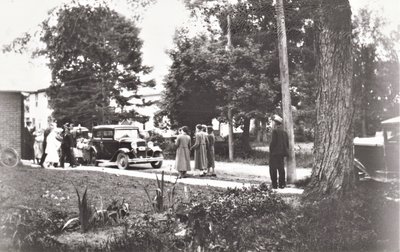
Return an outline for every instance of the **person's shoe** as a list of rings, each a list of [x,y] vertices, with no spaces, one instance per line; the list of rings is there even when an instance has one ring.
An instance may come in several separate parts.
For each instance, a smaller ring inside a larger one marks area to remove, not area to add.
[[[216,177],[218,176],[214,173],[215,174],[211,174],[212,177]]]
[[[78,166],[75,165],[71,165],[70,168],[74,168]]]
[[[284,189],[286,187],[284,186],[279,186],[280,189]]]
[[[272,186],[272,189],[277,189],[279,187],[277,186]]]
[[[199,177],[204,177],[208,174],[205,173],[203,173],[199,175],[201,176]]]

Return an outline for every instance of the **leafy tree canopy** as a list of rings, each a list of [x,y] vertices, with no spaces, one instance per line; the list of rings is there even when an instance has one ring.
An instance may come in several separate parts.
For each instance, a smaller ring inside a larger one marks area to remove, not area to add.
[[[204,37],[188,38],[183,31],[176,38],[176,49],[171,51],[170,55],[173,62],[170,71],[165,80],[165,91],[160,113],[169,117],[173,127],[181,125],[187,125],[193,128],[198,123],[210,123],[212,118],[226,119],[227,109],[232,108],[239,122],[240,117],[252,118],[265,116],[266,112],[275,108],[274,102],[277,91],[270,86],[274,83],[265,74],[265,67],[270,63],[269,58],[260,54],[260,47],[248,40],[247,46],[234,48],[231,52],[227,52],[222,44],[218,41],[210,40]]]
[[[60,121],[73,121],[89,126],[95,123],[102,123],[114,121],[116,110],[109,105],[112,100],[123,111],[124,107],[130,105],[129,98],[123,95],[123,91],[136,91],[139,85],[145,84],[141,81],[140,76],[149,72],[150,68],[143,65],[141,51],[142,41],[138,38],[139,30],[134,23],[128,20],[106,6],[100,5],[95,7],[87,5],[73,4],[75,5],[65,5],[57,11],[56,15],[43,22],[43,29],[41,40],[46,44],[45,48],[37,53],[47,56],[50,61],[49,65],[52,73],[52,84],[48,91],[50,103],[54,110],[54,117]]]

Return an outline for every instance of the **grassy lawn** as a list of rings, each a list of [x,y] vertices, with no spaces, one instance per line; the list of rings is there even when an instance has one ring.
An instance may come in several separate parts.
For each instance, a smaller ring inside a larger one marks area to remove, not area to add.
[[[399,201],[399,185],[378,183],[371,181],[360,183],[350,198],[338,199],[323,198],[320,202],[302,203],[296,195],[284,198],[270,190],[263,184],[256,188],[223,190],[209,187],[190,186],[190,200],[186,200],[172,211],[153,214],[144,189],[146,185],[153,198],[156,194],[156,181],[97,172],[70,170],[52,170],[20,166],[16,168],[1,167],[0,180],[0,251],[45,251],[81,251],[172,251],[193,249],[202,244],[211,248],[224,248],[219,251],[398,251],[399,223]],[[83,234],[79,229],[64,231],[59,230],[67,220],[78,215],[78,200],[74,186],[82,193],[87,186],[90,203],[98,209],[105,209],[114,200],[127,202],[130,207],[130,216],[117,224],[102,226]],[[15,228],[20,232],[19,236],[23,238],[26,246],[22,249],[10,244]],[[15,209],[42,209],[49,213],[59,213],[58,217],[51,215],[29,215]],[[29,219],[13,222],[6,235],[7,217],[16,212]],[[177,184],[175,188],[177,198],[185,199],[183,184]],[[30,243],[26,240],[32,230],[37,235]],[[53,224],[56,219],[61,219],[57,224],[56,233]],[[166,191],[170,190],[174,185],[166,183]],[[182,231],[187,231],[185,236],[176,236]],[[32,248],[32,244],[41,244],[36,250]],[[20,226],[26,223],[26,227]]]
[[[129,204],[131,213],[149,211],[150,207],[144,188],[147,185],[151,195],[155,195],[156,181],[124,176],[119,176],[106,173],[84,171],[58,170],[52,170],[19,166],[21,167],[11,168],[1,167],[0,180],[0,212],[12,207],[22,205],[31,208],[39,209],[38,208],[62,211],[74,215],[78,214],[77,196],[74,185],[82,195],[86,186],[88,189],[88,194],[92,204],[99,210],[102,201],[105,209],[112,200],[122,201],[123,199]],[[178,197],[183,197],[184,193],[183,185],[178,184],[175,189]],[[190,189],[193,192],[200,190],[204,191],[211,190],[206,187],[201,187],[191,186]],[[172,184],[167,184],[167,189],[171,188]]]

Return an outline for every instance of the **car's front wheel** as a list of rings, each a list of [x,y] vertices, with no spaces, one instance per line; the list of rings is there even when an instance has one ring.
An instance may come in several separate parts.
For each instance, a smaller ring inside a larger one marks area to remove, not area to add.
[[[117,164],[118,168],[124,170],[129,167],[129,158],[127,154],[121,152],[121,153],[118,154],[117,159]]]
[[[161,167],[163,162],[161,161],[157,161],[159,162],[151,162],[151,166],[154,168],[159,168]],[[163,155],[162,153],[157,153],[153,156],[156,157],[161,157],[162,159]]]

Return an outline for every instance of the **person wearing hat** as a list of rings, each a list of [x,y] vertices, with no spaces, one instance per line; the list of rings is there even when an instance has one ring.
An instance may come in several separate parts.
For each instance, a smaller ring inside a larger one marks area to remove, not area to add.
[[[278,181],[279,183],[279,188],[284,188],[286,185],[286,181],[284,165],[284,158],[288,156],[288,145],[289,147],[288,135],[282,128],[282,123],[283,121],[281,117],[275,114],[272,119],[272,136],[271,141],[269,147],[270,152],[269,155],[269,168],[272,185],[273,190],[278,188]],[[278,173],[279,175],[279,182],[278,179]]]
[[[61,148],[60,167],[64,169],[64,166],[65,160],[69,161],[70,165],[70,167],[76,167],[75,160],[73,153],[73,140],[72,136],[70,132],[70,125],[71,124],[67,123],[62,127],[64,127]]]
[[[26,125],[23,130],[22,144],[23,148],[22,154],[22,158],[28,160],[32,161],[34,164],[34,149],[33,144],[34,146],[34,138],[33,133],[35,130],[36,129],[32,127],[32,123],[30,119],[29,118],[26,122]]]

